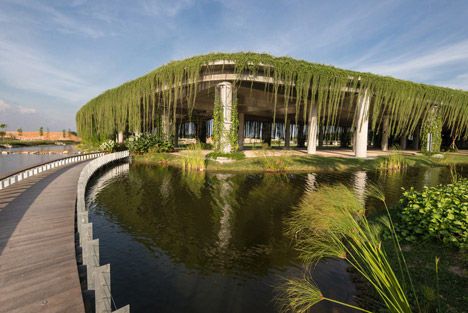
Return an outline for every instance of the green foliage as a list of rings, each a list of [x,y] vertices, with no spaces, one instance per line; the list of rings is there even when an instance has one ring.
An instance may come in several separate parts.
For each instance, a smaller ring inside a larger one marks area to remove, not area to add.
[[[106,140],[108,141],[104,141],[99,147],[99,150],[105,152],[109,153],[114,152],[115,148],[117,147],[117,143],[113,140]]]
[[[219,91],[216,87],[214,102],[213,115],[213,129],[212,134],[213,146],[215,151],[220,151],[221,147],[221,142],[223,127],[223,122],[224,118],[223,116],[223,112],[219,95]]]
[[[245,155],[243,152],[239,151],[234,152],[230,153],[226,153],[218,152],[214,151],[216,152],[211,152],[205,156],[207,157],[205,158],[211,159],[215,159],[219,157],[222,157],[231,159],[236,160],[240,160],[245,159]]]
[[[183,154],[183,169],[185,170],[204,171],[206,166],[205,159],[202,148],[200,144],[195,144],[189,146],[185,154]]]
[[[161,138],[157,135],[149,134],[141,134],[134,136],[129,137],[125,142],[125,144],[129,151],[135,154],[141,154],[149,152],[149,151],[157,153],[166,152],[170,152],[174,150],[173,146],[170,142],[159,139]]]
[[[372,97],[371,128],[376,131],[385,112],[391,112],[389,133],[398,135],[404,131],[408,136],[413,133],[419,121],[424,118],[434,105],[439,105],[438,114],[455,137],[468,137],[468,93],[464,91],[409,82],[389,77],[340,69],[330,66],[312,63],[287,57],[274,57],[269,54],[248,53],[215,53],[193,57],[185,60],[171,62],[141,77],[109,90],[89,101],[77,114],[77,127],[83,140],[106,138],[118,131],[151,131],[157,127],[161,116],[172,119],[171,125],[175,125],[177,107],[183,105],[188,107],[190,113],[194,109],[198,90],[202,88],[200,82],[203,75],[218,71],[221,67],[225,73],[235,74],[235,83],[242,79],[253,80],[261,74],[269,82],[264,90],[273,90],[272,101],[275,119],[277,106],[282,105],[286,109],[293,98],[298,112],[302,111],[305,117],[312,102],[317,106],[318,116],[323,126],[336,125],[340,109],[345,103],[345,94],[342,89],[356,90],[360,93],[367,91]],[[277,102],[280,95],[285,101],[281,104]],[[354,93],[350,93],[352,102],[355,97]],[[225,67],[223,63],[235,65]]]
[[[238,134],[239,123],[238,114],[238,107],[237,105],[238,101],[237,96],[237,92],[233,92],[233,97],[231,109],[231,125],[229,137],[230,144],[232,148],[232,151],[238,151],[239,149]]]
[[[288,224],[288,233],[295,237],[301,258],[312,267],[323,258],[337,258],[344,259],[371,285],[385,305],[386,311],[396,313],[413,312],[408,297],[409,293],[400,282],[387,257],[386,253],[382,248],[381,241],[375,229],[369,224],[361,204],[352,191],[342,185],[320,187],[317,191],[307,193],[294,213]],[[299,308],[307,309],[319,301],[327,301],[336,303],[362,311],[370,312],[364,309],[323,296],[317,297],[321,294],[315,285],[305,282],[299,285],[301,288],[297,289],[298,283],[293,283],[292,289],[290,280],[286,287],[289,308],[296,309],[300,303]],[[378,189],[373,189],[375,197],[379,199],[384,199],[383,195]],[[395,249],[401,252],[395,236]],[[304,297],[308,294],[316,296],[310,297]],[[393,233],[393,224],[389,223]],[[300,312],[307,312],[301,309]]]
[[[429,111],[426,117],[423,121],[421,132],[421,151],[425,153],[436,153],[440,152],[440,149],[442,141],[442,118],[439,114],[437,108],[433,108],[433,109]],[[428,134],[432,134],[432,145],[428,151]]]
[[[436,238],[447,244],[456,246],[464,249],[468,249],[468,179],[462,179],[451,184],[434,187],[425,187],[423,191],[417,192],[412,188],[408,190],[404,191],[401,201],[402,210],[400,214],[401,225],[399,225],[399,232],[402,238],[409,241],[414,241],[424,239]]]
[[[393,172],[399,172],[407,168],[407,162],[403,154],[395,148],[394,148],[389,156],[384,158],[379,162],[377,166],[378,170],[382,171]]]

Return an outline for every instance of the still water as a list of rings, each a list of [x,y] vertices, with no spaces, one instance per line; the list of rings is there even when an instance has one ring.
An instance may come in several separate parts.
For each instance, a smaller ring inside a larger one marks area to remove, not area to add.
[[[42,145],[40,146],[33,146],[9,148],[0,148],[0,151],[7,151],[12,154],[0,154],[0,177],[2,177],[21,170],[27,168],[69,156],[72,153],[76,152],[76,149],[71,145],[62,146],[56,145]],[[30,152],[32,151],[36,151],[40,154],[24,154],[21,152]],[[58,152],[68,151],[68,154],[62,154]],[[51,152],[54,154],[47,154]]]
[[[378,210],[378,204],[365,196],[366,186],[373,182],[382,185],[390,205],[397,203],[403,187],[415,186],[419,190],[425,185],[445,183],[450,180],[449,170],[442,168],[409,169],[403,174],[381,175],[377,173],[360,171],[339,173],[335,172],[306,174],[246,174],[184,173],[174,169],[135,164],[123,164],[110,169],[95,180],[87,195],[95,236],[100,239],[101,264],[111,263],[112,293],[118,307],[129,303],[133,312],[279,312],[278,289],[285,277],[301,276],[303,271],[292,247],[291,240],[284,234],[285,222],[305,192],[313,192],[319,185],[341,183],[350,186],[362,202],[371,210]],[[321,262],[314,270],[313,277],[326,295],[351,302],[355,290],[344,263],[337,261]],[[345,312],[342,307],[322,305],[315,307],[314,312]],[[466,168],[460,171],[466,176]]]

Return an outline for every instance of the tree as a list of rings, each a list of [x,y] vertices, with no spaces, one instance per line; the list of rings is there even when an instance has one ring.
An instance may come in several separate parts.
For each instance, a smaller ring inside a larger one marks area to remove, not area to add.
[[[18,128],[17,130],[17,134],[18,136],[22,136],[23,135],[23,131],[22,128]]]
[[[39,136],[43,136],[44,132],[44,128],[41,126],[39,129]]]
[[[3,140],[6,134],[6,131],[5,130],[7,126],[7,124],[1,123],[0,124],[0,136],[2,139]]]

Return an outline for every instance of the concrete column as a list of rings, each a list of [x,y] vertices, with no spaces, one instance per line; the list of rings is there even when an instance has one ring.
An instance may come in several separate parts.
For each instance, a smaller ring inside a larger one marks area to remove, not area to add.
[[[263,143],[267,143],[270,147],[271,145],[271,123],[269,122],[263,122],[262,125],[262,139]]]
[[[382,128],[381,151],[388,151],[388,147],[389,131],[389,115],[388,117],[387,115],[383,117]]]
[[[358,96],[356,111],[355,132],[355,149],[354,147],[355,156],[359,158],[366,158],[367,156],[368,127],[368,114],[370,102],[370,98],[367,90]]]
[[[218,83],[217,88],[219,88],[219,96],[223,113],[223,128],[220,140],[220,148],[223,153],[232,153],[232,147],[230,141],[231,124],[232,104],[232,84],[229,82],[223,82],[219,84]]]
[[[305,147],[305,143],[304,126],[304,121],[298,121],[297,136],[297,146],[301,148]]]
[[[124,135],[123,131],[119,131],[118,134],[117,138],[117,142],[120,144],[123,144],[124,142]]]
[[[402,150],[406,150],[407,146],[407,137],[406,135],[402,135],[400,138],[400,149]]]
[[[244,140],[244,136],[245,118],[245,114],[243,113],[238,113],[239,126],[238,129],[238,141],[239,149],[243,149]]]
[[[312,104],[311,107],[309,115],[308,130],[307,146],[307,150],[308,154],[314,154],[316,153],[317,141],[317,131],[318,125],[317,108],[315,104]]]
[[[284,134],[285,148],[289,148],[290,146],[290,122],[289,117],[287,117],[286,122],[284,126]]]

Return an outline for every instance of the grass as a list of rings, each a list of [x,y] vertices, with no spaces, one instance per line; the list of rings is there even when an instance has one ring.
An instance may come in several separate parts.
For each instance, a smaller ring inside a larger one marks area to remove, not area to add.
[[[395,149],[393,149],[390,155],[387,157],[382,158],[378,164],[378,168],[380,171],[395,172],[399,172],[407,168],[407,163],[405,158],[403,154],[399,150]]]
[[[405,258],[401,254],[401,249],[396,236],[392,236],[393,246],[397,252],[398,268],[403,269],[401,277],[397,276],[382,246],[379,234],[367,220],[364,209],[352,191],[340,184],[333,186],[324,186],[313,192],[308,193],[294,212],[288,224],[288,234],[295,237],[300,256],[307,265],[313,267],[316,263],[325,258],[342,258],[372,287],[387,311],[395,313],[413,312],[409,296],[414,293],[413,285],[404,285],[405,277],[412,281],[406,266]],[[305,278],[290,280],[286,283],[284,301],[286,307],[293,312],[308,312],[312,305],[324,301],[331,302],[365,312],[371,312],[367,309],[326,297],[321,293],[320,289],[305,276]],[[376,197],[384,201],[383,194],[377,189],[371,189]],[[391,234],[395,234],[392,220],[389,216]],[[419,305],[416,297],[417,309]]]
[[[192,170],[199,171],[204,171],[206,166],[205,163],[205,156],[203,152],[202,147],[200,144],[195,144],[188,146],[188,148],[182,156],[182,168],[185,170],[194,171]]]
[[[380,157],[372,159],[366,159],[312,156],[308,155],[300,156],[268,156],[264,155],[259,157],[234,159],[234,162],[222,163],[207,158],[205,164],[205,170],[217,172],[221,171],[226,172],[309,172],[332,171],[341,171],[357,169],[362,170],[378,170],[388,157]],[[468,156],[459,154],[447,153],[444,159],[437,159],[422,155],[414,156],[400,156],[407,167],[424,167],[447,166],[455,164],[468,164]],[[135,156],[134,160],[138,162],[160,164],[162,163],[170,166],[183,167],[184,161],[183,157],[175,154],[155,154],[150,153],[140,156]]]

